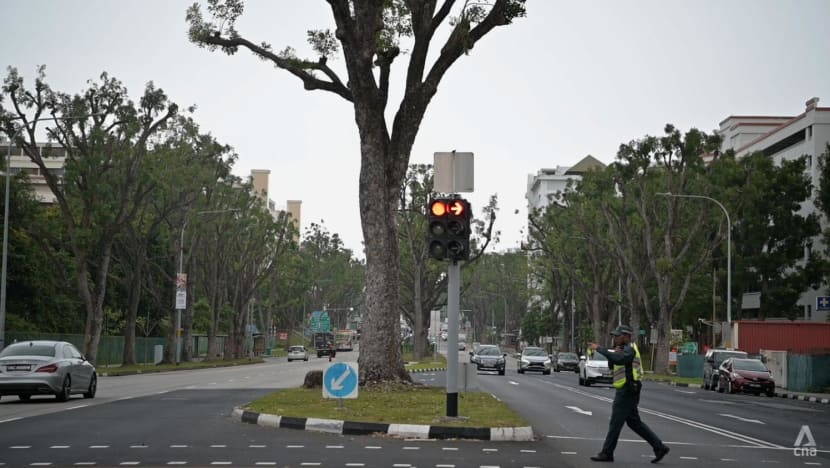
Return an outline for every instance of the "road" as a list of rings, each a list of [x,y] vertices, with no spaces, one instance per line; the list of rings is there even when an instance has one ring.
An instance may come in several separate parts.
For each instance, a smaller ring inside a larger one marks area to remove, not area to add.
[[[0,466],[269,466],[398,467],[574,467],[597,466],[587,459],[599,449],[607,427],[613,390],[606,387],[579,387],[575,374],[517,374],[512,359],[506,376],[482,373],[476,376],[477,386],[506,402],[532,424],[539,440],[531,442],[437,441],[408,441],[382,437],[348,436],[263,427],[236,422],[229,417],[233,408],[277,389],[298,386],[308,370],[325,368],[329,360],[312,357],[309,362],[286,362],[284,358],[257,365],[121,377],[100,377],[98,397],[89,401],[76,396],[65,404],[44,398],[25,403],[6,396],[0,402]],[[715,466],[830,466],[828,406],[795,401],[743,395],[731,395],[645,383],[641,409],[644,419],[673,449],[662,465],[692,467],[702,463]],[[642,466],[651,458],[650,448],[625,428],[612,466]],[[794,457],[793,446],[802,425],[808,426],[818,446],[816,456]],[[444,386],[445,372],[415,374],[416,380]],[[337,360],[354,361],[358,353],[338,353]],[[463,415],[463,395],[459,403],[459,413]]]

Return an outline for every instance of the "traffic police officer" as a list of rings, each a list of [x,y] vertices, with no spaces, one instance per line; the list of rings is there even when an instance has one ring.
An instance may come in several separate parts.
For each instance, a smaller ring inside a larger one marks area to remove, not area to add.
[[[650,444],[654,451],[655,457],[651,463],[658,463],[670,450],[649,427],[641,421],[637,408],[640,395],[642,371],[640,354],[636,344],[631,342],[632,328],[622,325],[613,330],[615,350],[609,350],[594,343],[590,343],[590,349],[595,350],[608,358],[609,365],[613,365],[613,385],[616,390],[608,432],[601,451],[595,456],[590,457],[592,461],[609,462],[613,461],[613,455],[622,428],[625,423],[636,433]]]

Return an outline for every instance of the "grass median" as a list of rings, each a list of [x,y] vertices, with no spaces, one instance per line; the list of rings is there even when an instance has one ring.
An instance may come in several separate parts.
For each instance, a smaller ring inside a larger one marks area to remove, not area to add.
[[[280,390],[250,403],[246,409],[261,413],[293,417],[315,418],[364,422],[449,426],[454,427],[517,427],[528,426],[527,422],[505,404],[488,393],[478,392],[459,392],[458,397],[458,418],[446,418],[446,387],[431,387],[415,384],[386,384],[371,387],[361,386],[358,390],[358,398],[343,400],[343,408],[339,409],[339,400],[322,398],[322,388],[292,388]],[[446,360],[443,355],[431,356],[416,361],[412,353],[404,353],[403,358],[408,372],[446,367]]]

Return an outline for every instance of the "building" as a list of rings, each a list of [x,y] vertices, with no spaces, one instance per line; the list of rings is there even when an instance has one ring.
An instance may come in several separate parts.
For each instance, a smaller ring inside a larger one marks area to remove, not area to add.
[[[551,169],[544,168],[539,170],[536,175],[528,174],[526,197],[528,201],[528,214],[536,210],[541,210],[548,206],[553,197],[558,193],[565,191],[569,182],[580,180],[582,175],[590,170],[603,169],[606,165],[592,156],[588,155],[572,166],[568,167],[561,166]]]
[[[274,201],[269,198],[269,180],[270,170],[264,169],[252,169],[250,178],[254,193],[266,204],[271,215],[276,218],[279,212],[286,212],[290,215],[295,227],[295,232],[294,241],[299,243],[300,239],[301,219],[301,200],[287,200],[285,207],[278,207]]]
[[[21,172],[26,173],[31,183],[36,199],[43,203],[53,203],[57,200],[48,186],[40,168],[25,154],[22,147],[18,146],[11,146],[10,173],[13,176]],[[49,171],[56,174],[60,177],[64,171],[65,149],[57,145],[46,143],[38,143],[45,164]],[[0,154],[5,159],[9,151],[7,141],[0,149]]]
[[[800,214],[805,215],[817,211],[814,202],[819,181],[818,159],[826,150],[826,146],[830,140],[830,107],[818,107],[819,98],[815,97],[806,101],[804,111],[798,115],[788,116],[732,115],[720,122],[718,133],[723,136],[722,150],[733,149],[738,158],[759,151],[772,158],[775,163],[807,155],[807,172],[814,187],[813,196],[802,204]],[[803,310],[805,319],[823,321],[828,320],[828,310],[817,310],[817,298],[830,295],[827,289],[822,290],[809,290],[802,295],[798,303]],[[818,237],[813,240],[813,249],[823,249],[822,238]],[[829,220],[822,218],[822,229],[827,229]]]

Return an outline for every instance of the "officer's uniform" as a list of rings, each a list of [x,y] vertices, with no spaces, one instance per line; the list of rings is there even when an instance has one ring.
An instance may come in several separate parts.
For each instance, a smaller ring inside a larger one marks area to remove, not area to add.
[[[612,351],[600,346],[596,351],[608,358],[609,366],[613,366],[613,385],[616,389],[609,429],[599,457],[606,457],[610,459],[597,461],[611,461],[624,423],[651,445],[658,457],[655,461],[659,461],[669,450],[659,438],[640,418],[638,411],[642,373],[640,352],[634,342]],[[631,335],[631,328],[624,326],[620,326],[612,334],[616,335],[624,333]]]

